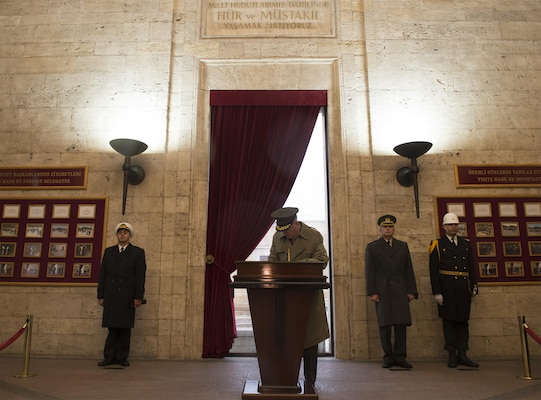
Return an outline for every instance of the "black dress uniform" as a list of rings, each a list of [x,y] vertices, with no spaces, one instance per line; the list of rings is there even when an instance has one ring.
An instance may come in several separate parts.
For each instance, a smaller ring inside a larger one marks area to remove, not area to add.
[[[471,243],[468,239],[456,236],[457,243],[453,244],[449,237],[445,235],[431,243],[429,250],[430,277],[433,295],[441,294],[443,298],[443,304],[438,304],[438,315],[443,321],[443,328],[445,343],[444,347],[449,353],[449,367],[456,367],[457,363],[474,367],[479,366],[467,358],[466,353],[468,349],[469,333],[468,320],[469,322],[472,297],[477,293],[477,279],[474,255]]]
[[[102,259],[97,292],[98,299],[103,299],[103,311],[102,326],[110,329],[104,348],[104,355],[105,365],[116,363],[129,365],[127,361],[130,349],[131,330],[134,326],[135,316],[134,299],[143,299],[146,269],[145,251],[141,248],[128,243],[122,252],[117,244],[106,249]]]

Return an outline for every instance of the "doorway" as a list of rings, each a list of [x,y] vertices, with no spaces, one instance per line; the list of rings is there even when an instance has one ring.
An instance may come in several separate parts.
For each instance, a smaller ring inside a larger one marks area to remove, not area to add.
[[[321,108],[302,164],[290,194],[285,202],[284,207],[299,207],[298,219],[315,228],[322,234],[325,246],[329,255],[329,262],[323,273],[331,283],[332,265],[328,198],[329,200],[328,186],[326,116],[325,108]],[[246,289],[235,289],[234,298],[235,319],[237,335],[229,356],[256,356],[256,350]],[[319,354],[325,356],[334,355],[333,347],[332,310],[332,296],[330,290],[324,290],[324,296],[331,337],[319,344]],[[275,229],[274,224],[258,245],[246,260],[251,261],[265,261],[269,254]]]

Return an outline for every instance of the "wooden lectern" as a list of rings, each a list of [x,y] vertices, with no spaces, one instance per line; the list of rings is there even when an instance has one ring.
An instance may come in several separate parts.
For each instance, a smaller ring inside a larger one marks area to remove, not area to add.
[[[323,273],[326,263],[316,262],[260,262],[236,261],[237,273],[231,286],[235,288],[246,288],[249,302],[260,373],[261,381],[246,381],[242,399],[263,399],[267,400],[290,399],[319,399],[311,383],[298,380],[309,314],[313,301],[317,299],[318,290],[331,287]]]

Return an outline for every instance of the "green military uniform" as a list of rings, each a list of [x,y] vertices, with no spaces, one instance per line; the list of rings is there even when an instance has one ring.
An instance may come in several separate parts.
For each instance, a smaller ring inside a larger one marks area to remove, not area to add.
[[[324,247],[322,235],[315,229],[301,222],[302,227],[297,238],[293,244],[280,232],[275,232],[269,257],[269,261],[283,261],[281,262],[293,261],[328,262],[328,257]],[[316,345],[330,337],[324,300],[323,291],[319,290],[314,300],[311,309],[308,324],[304,347],[307,348]]]
[[[289,229],[296,220],[297,208],[283,208],[275,211],[271,214],[277,223],[276,227],[277,231],[274,235],[268,261],[294,262],[328,262],[328,256],[323,243],[323,237],[317,230],[301,222],[299,231],[294,239],[289,239],[284,232]],[[304,346],[304,374],[307,381],[314,385],[317,372],[317,347],[319,343],[330,337],[330,333],[326,313],[323,291],[319,290],[315,293],[309,315]]]

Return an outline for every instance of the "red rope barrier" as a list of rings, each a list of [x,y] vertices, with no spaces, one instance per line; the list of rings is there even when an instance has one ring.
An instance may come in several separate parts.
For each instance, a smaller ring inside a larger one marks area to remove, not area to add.
[[[539,344],[541,344],[541,337],[536,334],[533,330],[526,325],[524,325],[525,327],[525,331]]]
[[[0,351],[6,348],[10,345],[17,339],[20,337],[25,330],[26,328],[26,323],[24,326],[19,329],[19,331],[4,343],[2,344],[0,344]]]

